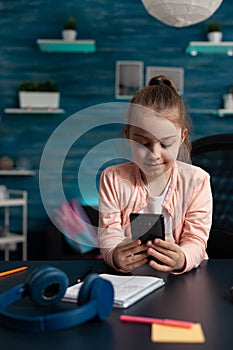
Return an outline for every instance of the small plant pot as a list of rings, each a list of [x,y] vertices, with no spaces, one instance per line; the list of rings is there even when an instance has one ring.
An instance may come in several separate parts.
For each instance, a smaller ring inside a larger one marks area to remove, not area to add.
[[[229,93],[230,94],[225,94],[223,97],[224,105],[224,109],[228,109],[233,110],[233,94]]]
[[[29,108],[27,109],[36,108],[45,108],[50,109],[59,108],[60,94],[59,92],[21,92],[23,91],[19,92],[19,100],[20,108]]]
[[[215,31],[207,33],[207,35],[208,41],[216,43],[218,43],[222,41],[222,32],[217,32],[219,31],[213,32]]]
[[[12,170],[14,166],[14,162],[13,159],[7,156],[4,156],[0,158],[0,170]]]
[[[62,31],[62,36],[63,40],[68,41],[75,41],[75,40],[77,36],[77,31],[75,30],[66,29]]]

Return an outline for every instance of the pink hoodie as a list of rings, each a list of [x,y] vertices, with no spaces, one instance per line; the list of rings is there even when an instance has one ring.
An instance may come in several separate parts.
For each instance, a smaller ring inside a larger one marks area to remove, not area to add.
[[[163,205],[163,212],[166,211],[171,215],[173,223],[172,233],[176,243],[179,244],[186,257],[186,268],[181,272],[186,272],[199,265],[203,260],[208,258],[206,251],[207,242],[212,221],[212,197],[209,174],[202,169],[198,167],[178,161],[173,164],[172,175],[172,179],[166,196]],[[112,254],[115,247],[123,240],[127,237],[131,237],[129,214],[132,212],[138,212],[148,204],[149,200],[148,194],[142,180],[140,171],[137,165],[133,161],[119,165],[111,166],[104,170],[101,176],[99,194],[99,225],[98,236],[100,249],[104,259],[109,265],[115,268],[112,259]]]

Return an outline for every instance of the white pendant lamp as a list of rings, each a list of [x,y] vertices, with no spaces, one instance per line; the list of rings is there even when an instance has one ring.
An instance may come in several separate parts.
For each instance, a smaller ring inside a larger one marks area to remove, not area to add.
[[[142,2],[149,14],[166,24],[171,26],[178,27],[186,27],[205,20],[211,16],[218,8],[221,4],[223,0],[142,0]]]

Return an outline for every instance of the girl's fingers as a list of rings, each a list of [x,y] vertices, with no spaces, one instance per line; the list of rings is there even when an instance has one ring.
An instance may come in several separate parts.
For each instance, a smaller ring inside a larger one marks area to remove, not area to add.
[[[148,258],[147,249],[148,249],[146,245],[141,245],[141,244],[140,240],[135,240],[127,243],[123,244],[125,242],[123,242],[115,248],[114,255],[114,259],[118,266],[126,272],[132,271],[133,270],[143,265],[147,262],[147,256]]]
[[[117,247],[120,247],[122,252],[125,251],[130,250],[136,247],[140,246],[140,240],[134,240],[129,242],[128,242],[124,244],[124,242],[123,242]]]
[[[147,262],[147,253],[141,253],[143,254],[133,255],[132,255],[128,257],[124,260],[124,270],[129,271],[131,271],[143,265]]]

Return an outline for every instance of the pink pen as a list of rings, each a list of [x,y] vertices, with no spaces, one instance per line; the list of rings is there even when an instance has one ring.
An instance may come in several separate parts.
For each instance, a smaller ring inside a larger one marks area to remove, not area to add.
[[[144,317],[137,316],[121,315],[120,318],[121,321],[128,322],[140,323],[149,324],[154,324],[152,323],[170,326],[186,328],[190,328],[194,325],[193,324],[192,322],[183,321],[168,319],[163,319]]]

